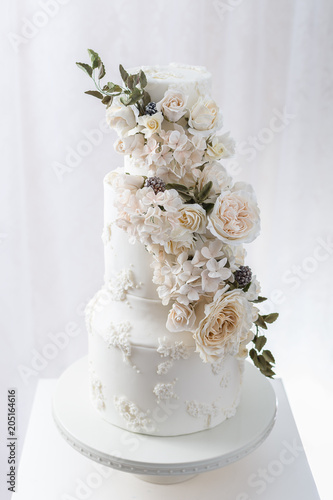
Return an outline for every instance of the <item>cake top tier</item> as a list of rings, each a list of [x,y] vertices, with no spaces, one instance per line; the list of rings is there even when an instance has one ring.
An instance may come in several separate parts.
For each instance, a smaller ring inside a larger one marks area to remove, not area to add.
[[[147,82],[146,91],[150,94],[152,101],[157,102],[161,100],[168,89],[175,89],[182,90],[189,98],[189,104],[192,105],[200,95],[209,95],[211,92],[211,75],[205,67],[186,65],[174,63],[164,66],[159,65],[153,66],[143,66],[129,69],[129,73],[136,73],[142,68],[147,78]]]

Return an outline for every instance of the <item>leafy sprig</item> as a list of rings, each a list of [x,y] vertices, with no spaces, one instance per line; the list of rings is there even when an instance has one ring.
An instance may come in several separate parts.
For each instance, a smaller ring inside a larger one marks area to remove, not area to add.
[[[183,199],[185,204],[190,204],[196,203],[200,205],[205,209],[207,214],[211,212],[214,206],[214,203],[206,202],[209,197],[213,185],[212,181],[210,181],[204,185],[200,191],[198,188],[198,182],[195,186],[187,187],[185,185],[174,183],[169,183],[166,185],[166,189],[175,189]]]
[[[108,107],[112,104],[114,97],[118,97],[124,106],[135,105],[139,111],[140,116],[145,114],[145,107],[150,101],[150,94],[144,89],[147,85],[147,79],[145,73],[141,70],[135,74],[130,74],[124,69],[122,65],[118,65],[121,77],[124,83],[124,87],[112,82],[108,82],[102,86],[101,81],[106,74],[104,65],[99,55],[91,49],[87,49],[90,57],[91,64],[77,62],[76,65],[86,73],[93,81],[97,90],[89,90],[84,93],[91,95],[99,99]]]
[[[265,335],[259,333],[259,328],[267,329],[267,324],[273,323],[279,317],[278,313],[271,313],[267,315],[261,315],[259,314],[257,319],[254,323],[256,327],[256,334],[252,340],[254,347],[250,350],[249,354],[255,366],[260,370],[262,374],[269,378],[273,378],[275,374],[274,369],[275,359],[271,351],[263,348],[266,345],[267,339]],[[255,302],[261,302],[267,299],[263,297],[259,297]]]

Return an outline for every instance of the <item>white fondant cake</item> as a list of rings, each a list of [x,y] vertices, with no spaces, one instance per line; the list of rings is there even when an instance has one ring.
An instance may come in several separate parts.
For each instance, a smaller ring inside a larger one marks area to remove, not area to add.
[[[210,96],[211,76],[204,68],[172,64],[168,66],[142,67],[128,73],[121,67],[121,75],[126,87],[109,83],[94,94],[107,104],[107,122],[120,135],[114,147],[124,158],[124,166],[109,173],[104,180],[104,224],[105,268],[104,285],[87,306],[86,317],[89,336],[90,389],[92,402],[102,417],[112,424],[136,432],[164,436],[192,433],[212,427],[234,415],[240,398],[244,359],[248,353],[246,346],[254,337],[253,324],[258,320],[258,312],[253,302],[258,301],[259,285],[244,262],[243,243],[251,242],[259,233],[259,213],[252,188],[244,183],[233,183],[227,171],[218,161],[233,156],[234,144],[228,133],[216,136],[222,124],[219,108]],[[97,54],[92,53],[92,71],[98,67],[100,79],[105,69]]]

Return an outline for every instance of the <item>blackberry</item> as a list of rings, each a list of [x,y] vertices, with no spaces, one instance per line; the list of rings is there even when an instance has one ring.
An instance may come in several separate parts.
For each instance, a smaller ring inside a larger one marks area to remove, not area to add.
[[[150,115],[155,115],[153,114],[157,113],[156,103],[155,102],[151,102],[147,104],[145,108],[145,114]]]
[[[159,192],[164,192],[166,188],[165,182],[160,178],[155,176],[153,177],[147,178],[144,185],[146,187],[151,187],[154,191],[155,195],[156,194]]]
[[[240,287],[244,287],[252,281],[252,272],[249,266],[240,266],[238,270],[234,273],[235,279]]]

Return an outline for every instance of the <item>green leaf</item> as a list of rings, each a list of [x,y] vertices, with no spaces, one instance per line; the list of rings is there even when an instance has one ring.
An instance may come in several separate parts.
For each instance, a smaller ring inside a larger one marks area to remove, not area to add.
[[[98,67],[99,69],[98,78],[99,80],[103,78],[105,76],[106,72],[105,71],[105,67],[101,60],[100,63]]]
[[[149,93],[144,90],[143,91],[143,99],[142,97],[143,106],[145,107],[151,102],[151,98]]]
[[[258,319],[253,323],[260,327],[264,329],[267,329],[267,326],[262,316],[260,315],[258,315]]]
[[[270,324],[276,321],[279,315],[278,313],[271,313],[267,315],[263,315],[263,318],[266,323],[270,323]]]
[[[103,99],[103,93],[102,95],[99,91],[95,90],[88,90],[90,91],[85,91],[86,94],[91,95],[100,99]]]
[[[84,63],[76,62],[76,65],[80,68],[86,73],[88,74],[88,76],[92,77],[92,69],[88,64]]]
[[[126,106],[128,106],[130,102],[129,103],[130,99],[130,96],[122,95],[120,98],[120,102]]]
[[[122,92],[122,88],[118,85],[113,83],[114,82],[108,82],[107,85],[107,90],[113,93],[120,93]]]
[[[92,66],[92,69],[94,69],[98,68],[101,62],[101,60],[99,56],[96,52],[91,49],[88,49],[88,53],[90,57]]]
[[[258,357],[258,363],[263,370],[265,370],[269,368],[269,363],[268,363],[263,355],[259,354]]]
[[[243,287],[243,292],[247,292],[249,290],[251,283],[252,282],[249,283]]]
[[[126,70],[125,70],[121,64],[119,65],[119,69],[121,77],[125,84],[127,84],[127,80],[129,76],[129,75]]]
[[[214,207],[214,203],[203,203],[202,206],[208,215],[209,214],[210,214]]]
[[[202,201],[201,202],[208,198],[210,192],[214,182],[210,181],[205,185],[204,186],[200,192],[198,196],[198,201]]]
[[[264,336],[258,336],[260,337],[256,337],[253,341],[257,350],[258,351],[260,352],[266,343],[267,342],[267,338]]]
[[[139,88],[135,87],[129,97],[129,100],[127,105],[132,105],[138,102],[142,96],[142,92]]]
[[[126,86],[131,90],[133,90],[135,85],[135,75],[129,75],[126,81]]]
[[[272,353],[268,350],[264,350],[262,353],[262,354],[266,360],[267,361],[271,363],[275,363],[275,359]]]
[[[108,106],[112,104],[112,102],[113,98],[111,96],[105,95],[107,96],[104,96],[101,102],[106,105]]]
[[[259,303],[263,302],[267,300],[267,298],[259,296],[258,297],[257,299],[252,301],[254,303]]]
[[[179,192],[183,192],[187,193],[188,192],[188,188],[186,186],[179,184],[173,183],[169,183],[166,185],[166,189],[174,189],[178,191]]]
[[[140,85],[143,90],[144,86],[145,88],[147,84],[147,79],[145,73],[141,70],[140,69],[139,75],[139,79]]]

